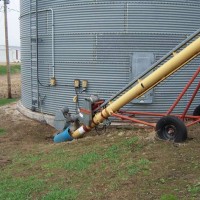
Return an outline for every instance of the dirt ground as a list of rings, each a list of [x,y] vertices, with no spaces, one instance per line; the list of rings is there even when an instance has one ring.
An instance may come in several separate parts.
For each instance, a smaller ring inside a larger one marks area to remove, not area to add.
[[[0,137],[0,143],[1,151],[3,148],[3,154],[4,155],[0,154],[0,166],[1,166],[3,158],[15,149],[20,148],[26,148],[28,145],[30,149],[33,144],[44,143],[48,142],[49,138],[53,136],[55,129],[48,125],[39,123],[39,122],[29,119],[21,114],[16,108],[16,103],[11,104],[6,106],[0,107],[0,127],[6,130],[7,133],[5,137]]]
[[[11,82],[12,88],[11,86],[12,93],[12,97],[15,98],[19,98],[21,93],[21,80],[20,82],[21,75],[19,74],[15,74],[11,76]],[[7,96],[7,80],[6,76],[0,76],[0,98],[6,98]]]

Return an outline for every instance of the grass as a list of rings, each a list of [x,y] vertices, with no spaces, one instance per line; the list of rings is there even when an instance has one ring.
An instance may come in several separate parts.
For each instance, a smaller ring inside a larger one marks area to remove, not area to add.
[[[11,177],[6,178],[8,179],[2,180],[0,182],[0,199],[4,199],[21,200],[31,199],[39,193],[40,195],[40,199],[45,200],[53,200],[57,199],[62,200],[74,200],[76,199],[78,195],[78,191],[72,188],[61,189],[58,187],[52,187],[47,193],[42,195],[43,191],[48,189],[46,185],[45,180],[39,179],[35,176],[31,176],[27,178],[18,178],[14,179]]]
[[[78,191],[72,188],[68,188],[63,190],[58,189],[60,188],[57,188],[53,189],[53,190],[49,192],[40,199],[45,200],[53,200],[57,199],[62,200],[73,200],[77,199],[78,193]]]
[[[6,134],[6,133],[5,129],[0,128],[0,136],[2,136]]]
[[[133,175],[141,171],[147,171],[149,170],[149,166],[151,162],[147,159],[143,158],[140,159],[135,163],[128,166],[128,171],[129,175]]]
[[[33,191],[35,192],[33,193],[37,193],[43,190],[44,188],[44,181],[36,178],[37,177],[31,176],[27,178],[14,178],[9,176],[5,179],[1,179],[0,182],[0,199],[10,199],[14,200],[23,199],[30,199]]]
[[[16,64],[15,65],[11,65],[10,71],[11,69],[11,74],[15,74],[20,73],[21,69],[21,66]],[[6,66],[4,65],[0,65],[0,75],[6,75],[7,71]]]
[[[46,200],[61,199],[86,199],[88,194],[88,190],[90,191],[100,183],[107,186],[107,191],[110,192],[117,190],[121,187],[121,183],[134,175],[129,173],[127,165],[128,166],[135,161],[130,155],[132,154],[131,150],[133,144],[137,146],[138,140],[137,136],[132,138],[116,141],[116,144],[112,144],[108,146],[103,147],[99,144],[94,145],[92,150],[86,146],[84,148],[74,151],[70,148],[62,148],[65,146],[52,146],[48,153],[38,152],[38,147],[36,146],[31,151],[32,153],[17,151],[13,156],[12,164],[9,165],[0,176],[0,199],[8,199],[12,200],[19,199],[42,199]],[[136,162],[140,172],[150,167],[150,161],[144,158],[141,158]],[[96,192],[93,197],[97,199],[105,195],[104,193]]]
[[[67,162],[66,163],[64,167],[66,170],[77,171],[82,171],[88,169],[90,165],[94,164],[96,162],[101,158],[100,155],[94,152],[89,152],[91,153],[87,153],[83,155],[82,155],[77,159]]]
[[[0,106],[5,106],[3,105],[9,104],[18,100],[15,98],[11,99],[0,99]]]
[[[178,199],[175,195],[171,194],[164,194],[166,195],[162,195],[160,200],[178,200]]]
[[[196,184],[191,186],[191,185],[186,186],[188,187],[188,192],[191,192],[189,193],[193,196],[191,197],[196,197],[199,193],[200,195],[200,182],[199,182]]]
[[[162,164],[159,160],[160,156],[165,158],[165,154],[160,154],[153,155],[151,149],[153,143],[145,143],[144,140],[136,136],[120,137],[108,137],[104,140],[100,135],[100,140],[91,138],[87,138],[69,143],[55,144],[50,143],[42,144],[35,144],[29,147],[27,143],[23,149],[17,148],[11,154],[9,158],[13,161],[2,169],[2,173],[0,173],[0,199],[8,199],[12,200],[19,199],[40,199],[44,200],[63,199],[70,200],[87,199],[130,199],[127,197],[133,197],[133,199],[144,199],[148,196],[152,199],[168,200],[187,199],[198,199],[200,192],[198,178],[195,183],[191,181],[186,184],[185,179],[182,179],[183,185],[179,182],[184,173],[175,173],[173,164],[174,160],[171,160],[171,154],[184,150],[185,145],[175,150],[171,145],[160,143],[154,143],[153,147],[157,146],[160,151],[165,152],[169,151],[170,159],[168,166],[167,174],[163,174],[163,169]],[[193,170],[199,171],[195,167]],[[119,196],[125,194],[129,196]],[[192,170],[189,166],[188,171]],[[180,168],[185,170],[185,167]]]

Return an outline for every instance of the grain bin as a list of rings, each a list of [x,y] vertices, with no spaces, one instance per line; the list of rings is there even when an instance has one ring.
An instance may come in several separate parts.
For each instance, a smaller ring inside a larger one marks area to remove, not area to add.
[[[100,0],[59,0],[55,1],[39,0],[21,0],[21,15],[20,19],[21,27],[21,49],[22,71],[22,103],[26,108],[45,113],[55,115],[58,109],[66,105],[69,107],[71,112],[75,111],[85,97],[95,93],[101,98],[108,98],[114,94],[135,77],[159,59],[200,27],[200,14],[199,12],[200,2],[193,0],[172,0],[164,1],[156,0],[128,1],[122,0],[118,1]],[[132,110],[164,112],[170,105],[199,65],[200,59],[196,59],[174,75],[139,99],[132,101],[126,108]],[[88,80],[88,86],[86,90],[74,88],[74,80]],[[175,112],[181,112],[187,102],[190,92],[183,99]],[[198,104],[198,95],[192,106],[193,110]],[[73,102],[74,97],[78,94],[78,104]],[[56,86],[51,86],[50,81],[53,85],[54,80],[54,76],[56,81]]]

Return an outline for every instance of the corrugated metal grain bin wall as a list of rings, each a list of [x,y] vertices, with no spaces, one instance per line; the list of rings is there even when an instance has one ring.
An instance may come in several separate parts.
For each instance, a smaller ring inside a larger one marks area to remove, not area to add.
[[[200,2],[192,0],[172,0],[164,1],[156,0],[152,1],[146,0],[141,1],[105,0],[98,0],[94,1],[90,0],[59,0],[55,1],[43,0],[38,0],[38,56],[36,56],[37,49],[36,42],[36,19],[35,10],[36,0],[21,0],[21,37],[22,83],[22,104],[31,110],[33,103],[39,111],[50,114],[55,114],[58,109],[65,105],[69,106],[70,110],[73,112],[76,106],[72,99],[75,95],[73,84],[74,79],[86,79],[89,83],[89,87],[86,92],[79,94],[80,102],[85,95],[98,94],[102,98],[107,98],[118,91],[134,77],[134,73],[139,73],[141,70],[140,65],[140,56],[147,57],[146,62],[147,67],[160,58],[200,27]],[[146,100],[137,100],[127,105],[127,109],[146,111],[165,111],[175,99],[177,95],[200,64],[200,59],[196,59],[184,68],[169,78],[154,89]],[[182,110],[190,96],[191,89],[181,102],[176,111],[180,112]],[[57,86],[48,87],[50,80],[54,72],[55,72]],[[198,96],[192,106],[192,109],[200,103],[197,100]],[[38,72],[37,69],[37,60],[38,62]],[[40,106],[37,105],[39,100]]]

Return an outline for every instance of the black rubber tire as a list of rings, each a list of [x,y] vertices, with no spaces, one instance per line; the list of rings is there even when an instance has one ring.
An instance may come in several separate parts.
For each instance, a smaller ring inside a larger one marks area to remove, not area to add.
[[[156,125],[156,129],[157,135],[160,139],[173,141],[178,143],[181,142],[185,141],[187,138],[187,129],[184,123],[178,118],[174,116],[164,116],[158,121]]]
[[[193,113],[193,116],[200,116],[200,105],[196,107]]]

